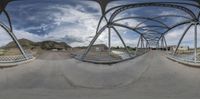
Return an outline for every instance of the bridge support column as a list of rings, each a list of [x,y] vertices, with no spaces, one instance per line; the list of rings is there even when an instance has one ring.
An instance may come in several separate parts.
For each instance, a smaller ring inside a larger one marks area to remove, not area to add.
[[[88,54],[92,47],[95,42],[105,29],[106,29],[107,25],[105,26],[102,28],[100,28],[102,29],[98,31],[90,43],[84,54],[81,56],[81,60],[84,60],[87,54]]]
[[[135,55],[137,55],[138,49],[139,48],[142,36],[140,36],[138,42],[135,53]]]
[[[108,43],[109,51],[109,55],[111,55],[111,29],[112,28],[108,27]]]
[[[162,36],[161,39],[161,50],[166,50],[167,51],[168,50],[167,45],[167,44],[166,40],[164,36]]]
[[[133,57],[132,56],[129,51],[129,49],[128,49],[126,44],[120,34],[114,26],[112,27],[113,29],[116,33],[120,39],[125,48],[127,53],[129,56],[129,57]]]
[[[181,43],[186,34],[193,25],[193,24],[190,25],[186,28],[188,29],[186,29],[181,37],[181,38],[178,43],[178,44],[173,54],[174,56],[176,54]]]
[[[167,52],[168,50],[168,45],[166,40],[165,37],[163,37],[166,50]]]
[[[195,32],[194,37],[194,48],[195,46],[194,53],[194,61],[196,64],[197,60],[197,55],[198,57],[197,52],[197,30],[198,24],[196,22],[195,27],[194,34]]]
[[[163,50],[163,38],[162,36],[161,40],[160,44],[161,42],[160,46],[160,50]]]

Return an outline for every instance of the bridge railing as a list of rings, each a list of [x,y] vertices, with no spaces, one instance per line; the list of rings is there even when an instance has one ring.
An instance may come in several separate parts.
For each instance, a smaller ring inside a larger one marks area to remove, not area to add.
[[[27,57],[26,58],[22,55],[16,55],[12,56],[14,55],[10,56],[0,56],[0,63],[12,63],[19,62],[31,59],[33,58],[33,55],[31,53],[27,53],[26,55]]]
[[[177,61],[181,63],[185,63],[188,64],[186,63],[191,64],[189,63],[196,64],[200,64],[200,57],[197,57],[197,61],[195,63],[195,59],[191,57],[184,57],[177,55],[173,55],[172,51],[171,53],[168,53],[168,58],[172,59],[173,60]]]

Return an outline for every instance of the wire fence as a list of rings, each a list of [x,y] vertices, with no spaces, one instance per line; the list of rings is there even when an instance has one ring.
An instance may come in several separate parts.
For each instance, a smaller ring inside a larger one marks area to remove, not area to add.
[[[24,61],[30,59],[34,58],[33,57],[33,55],[29,53],[28,54],[27,53],[25,58],[23,55],[19,55],[5,56],[0,56],[0,63],[12,63]]]

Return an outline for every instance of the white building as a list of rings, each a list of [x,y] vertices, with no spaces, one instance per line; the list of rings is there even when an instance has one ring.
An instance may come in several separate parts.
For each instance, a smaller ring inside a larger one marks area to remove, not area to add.
[[[181,51],[188,51],[190,49],[189,46],[179,46],[178,50]],[[168,46],[168,47],[171,51],[175,51],[177,47],[178,46],[174,45],[172,46]]]

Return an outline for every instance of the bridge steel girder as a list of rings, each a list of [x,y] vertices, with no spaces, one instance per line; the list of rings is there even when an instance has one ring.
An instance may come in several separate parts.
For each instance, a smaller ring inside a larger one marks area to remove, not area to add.
[[[28,58],[24,50],[18,41],[18,40],[14,33],[13,34],[13,29],[11,19],[8,13],[5,9],[8,3],[12,1],[16,1],[14,0],[1,0],[0,5],[0,12],[1,10],[0,15],[2,15],[2,11],[4,13],[6,18],[7,18],[9,26],[9,27],[4,24],[1,22],[0,21],[0,26],[6,31],[15,43],[19,49],[21,53],[24,57],[25,59],[29,59]]]
[[[184,32],[181,37],[179,41],[178,45],[175,50],[173,54],[174,56],[176,54],[181,43],[183,39],[188,31],[193,25],[194,24],[190,24]]]
[[[96,30],[96,34],[90,44],[86,51],[83,55],[82,59],[84,59],[84,58],[90,50],[91,47],[94,43],[98,37],[100,34],[101,36],[102,28],[104,31],[107,27],[109,29],[108,32],[108,40],[109,52],[110,50],[111,45],[110,36],[110,29],[112,28],[116,33],[120,39],[128,53],[129,53],[128,49],[126,48],[126,44],[120,34],[116,28],[116,27],[120,27],[125,28],[131,30],[137,34],[140,35],[137,46],[136,45],[136,50],[135,55],[140,45],[143,48],[144,47],[151,47],[151,44],[155,44],[158,48],[159,46],[159,42],[161,42],[160,46],[163,48],[165,47],[168,51],[168,47],[167,42],[165,36],[170,31],[180,26],[193,23],[196,22],[200,22],[199,20],[200,16],[200,11],[199,11],[197,15],[194,11],[185,6],[191,6],[196,8],[200,10],[200,5],[190,3],[182,2],[143,2],[141,3],[136,3],[121,5],[113,7],[107,10],[104,10],[97,26]],[[136,16],[124,17],[117,19],[116,20],[116,16],[123,12],[124,12],[129,9],[141,8],[145,8],[146,7],[152,7],[169,8],[173,8],[181,11],[187,14],[185,15],[187,16],[179,15],[161,15],[153,17]],[[171,26],[158,19],[162,18],[180,18],[185,19],[185,20],[178,23],[174,24]],[[118,23],[118,22],[122,22],[124,20],[129,20],[127,19],[132,19],[136,20],[138,19],[145,20],[138,24],[134,27]],[[192,25],[187,28],[179,41],[178,46],[179,46],[181,42],[185,35]],[[148,22],[155,22],[159,24],[157,25],[148,25],[142,26],[142,25],[147,23]],[[105,18],[106,22],[106,26],[100,27],[100,26]],[[197,25],[195,29],[196,36],[197,34]],[[144,40],[146,40],[146,46],[144,44]],[[112,15],[107,16],[109,12]],[[176,47],[176,51],[172,54],[176,53],[177,49]],[[156,29],[161,29],[158,31]],[[100,6],[102,6],[100,2]],[[194,43],[197,44],[197,43],[198,42]]]
[[[151,2],[153,3],[137,3],[133,4],[125,5],[115,11],[114,11],[109,20],[109,22],[112,22],[117,15],[122,12],[128,9],[131,9],[141,7],[152,7],[150,6],[157,7],[165,7],[178,9],[185,12],[193,18],[191,19],[197,19],[196,15],[189,9],[185,7],[178,5],[174,4],[170,4],[162,2],[163,3],[159,2],[161,3],[155,2]]]

